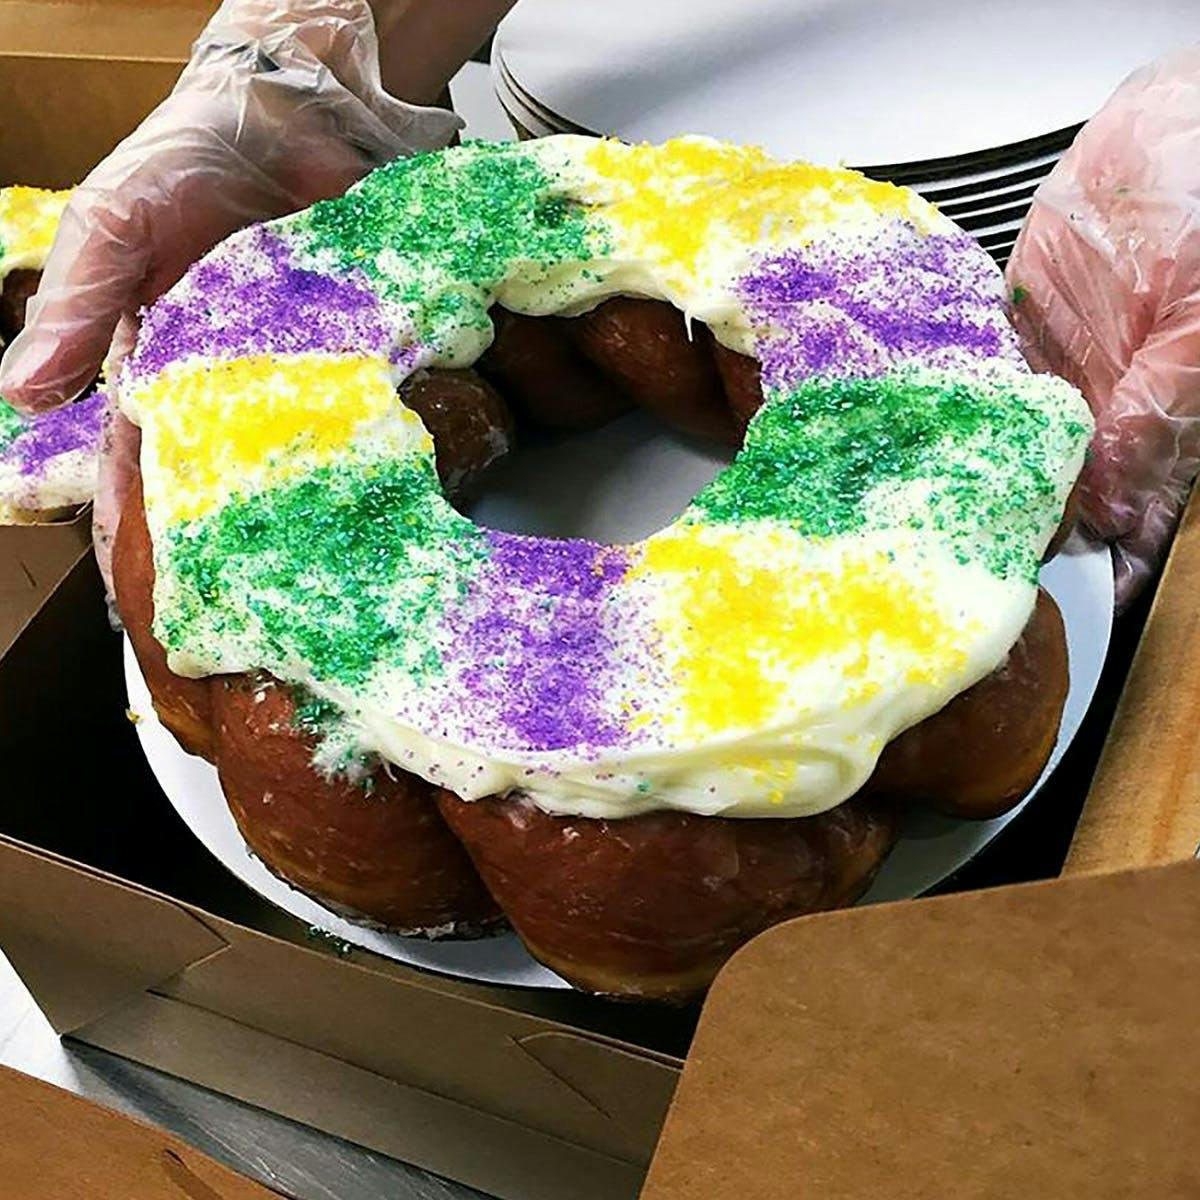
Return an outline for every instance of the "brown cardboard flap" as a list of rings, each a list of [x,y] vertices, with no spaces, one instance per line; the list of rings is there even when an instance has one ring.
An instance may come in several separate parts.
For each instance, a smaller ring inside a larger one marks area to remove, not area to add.
[[[633,1200],[645,1168],[558,1139],[531,1128],[401,1083],[168,997],[145,994],[80,1032],[89,1042],[399,1158],[442,1173],[510,1200]],[[317,1015],[331,1024],[352,1023],[363,1015],[343,1006]],[[394,1038],[433,1036],[429,1029],[398,1026],[391,1031]],[[297,1007],[310,999],[299,993]]]
[[[592,1147],[617,1159],[644,1166],[648,1161],[679,1072],[667,1059],[593,1035],[577,1034],[547,1019],[474,998],[472,988],[449,990],[443,981],[402,969],[377,969],[369,960],[339,958],[214,919],[211,924],[229,946],[224,953],[197,962],[156,989],[162,994],[313,1049],[350,1065],[540,1129],[562,1140]]]
[[[79,181],[169,93],[189,55],[190,45],[216,7],[214,0],[0,0],[0,185],[17,183],[53,187],[68,187]]]
[[[91,547],[91,528],[89,514],[82,514],[72,522],[45,526],[0,526],[0,659],[79,559],[88,553]]]
[[[0,126],[0,186],[12,184],[64,188],[77,183],[150,113],[173,87],[182,64],[153,62],[127,63],[115,71],[112,64],[99,59],[56,60],[33,56],[0,56],[0,92],[4,113]],[[88,120],[78,120],[85,97]],[[73,135],[64,139],[60,130],[74,127]]]
[[[0,0],[0,46],[5,54],[46,58],[93,58],[122,61],[185,61],[189,46],[217,5],[216,0],[21,0]]]
[[[25,1075],[0,1066],[0,1124],[0,1192],[13,1200],[254,1200],[277,1200],[279,1195],[226,1168],[172,1136]]]
[[[1185,657],[1200,637],[1200,495],[1194,492],[1174,543],[1126,683],[1064,869],[1065,875],[1163,864],[1196,856],[1200,842],[1200,677]]]
[[[1200,1125],[1200,864],[1186,863],[1152,870],[1081,878],[833,913],[786,923],[755,939],[729,962],[711,992],[643,1194],[644,1200],[795,1200],[798,1195],[835,1200],[996,1200],[1025,1197],[1041,1200],[1191,1200],[1200,1195],[1200,1164],[1195,1135]]]
[[[225,947],[223,940],[179,905],[108,879],[103,904],[96,901],[97,875],[41,853],[0,842],[0,945],[59,1033],[71,1031]]]
[[[678,1080],[678,1068],[666,1059],[657,1060],[644,1051],[633,1053],[596,1040],[561,1030],[548,1030],[521,1037],[517,1043],[522,1050],[605,1117],[623,1127],[637,1145],[649,1137],[648,1149],[653,1147],[653,1135],[659,1129]]]
[[[577,1034],[547,1019],[473,998],[469,989],[396,968],[379,969],[251,931],[56,857],[0,838],[0,943],[56,1028],[235,1095],[245,1095],[245,1062],[231,1066],[183,1036],[174,1048],[136,1022],[157,1000],[174,1001],[201,1026],[210,1015],[260,1043],[310,1047],[329,1072],[339,1062],[354,1080],[366,1073],[425,1097],[426,1102],[488,1112],[507,1125],[526,1124],[556,1143],[579,1145],[638,1174],[648,1161],[678,1072],[666,1059],[595,1035]],[[560,1042],[538,1046],[536,1034],[564,1034]],[[283,1091],[308,1092],[286,1077]]]

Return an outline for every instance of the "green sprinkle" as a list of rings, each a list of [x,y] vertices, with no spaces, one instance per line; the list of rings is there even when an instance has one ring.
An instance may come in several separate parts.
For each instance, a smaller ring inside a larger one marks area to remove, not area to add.
[[[793,393],[773,395],[750,424],[744,449],[734,463],[697,496],[684,518],[730,524],[753,520],[774,520],[808,536],[831,537],[898,524],[943,534],[961,561],[979,561],[1002,578],[1036,575],[1038,537],[1053,519],[1059,483],[1047,473],[1047,465],[1068,459],[1086,435],[1086,427],[1044,403],[1044,389],[1065,386],[1052,378],[1016,375],[977,379],[932,371],[911,371],[880,378],[816,378],[803,382]]]
[[[297,729],[310,734],[321,734],[342,715],[340,707],[309,692],[305,689],[297,686],[293,688],[293,699],[294,707],[293,724]]]
[[[584,264],[603,252],[602,238],[584,206],[555,193],[556,180],[525,147],[479,142],[455,149],[398,159],[371,174],[343,197],[321,202],[296,219],[295,229],[308,238],[311,254],[330,257],[343,268],[361,268],[379,284],[383,294],[413,307],[418,336],[436,346],[447,344],[451,333],[467,325],[490,330],[487,313],[491,290],[514,271],[529,282],[545,281],[562,263]]]
[[[168,645],[203,645],[238,640],[263,668],[286,677],[290,663],[306,661],[318,679],[354,686],[380,664],[392,665],[419,679],[442,669],[437,650],[417,635],[473,575],[487,554],[485,533],[456,512],[440,497],[432,463],[415,455],[399,462],[351,463],[322,468],[272,490],[233,500],[213,515],[171,529],[165,549],[174,585],[156,625]],[[426,566],[434,557],[442,564],[435,572]],[[246,597],[245,606],[229,602],[232,597]],[[321,713],[305,709],[316,720]]]
[[[26,428],[26,420],[14,408],[0,397],[0,451],[2,451],[16,439]]]
[[[307,938],[311,941],[328,946],[333,952],[342,957],[348,956],[354,948],[350,943],[315,926],[310,926],[306,931]]]
[[[1011,296],[1012,303],[1015,305],[1021,304],[1028,296],[1028,290],[1024,285],[1018,284],[1013,288]]]

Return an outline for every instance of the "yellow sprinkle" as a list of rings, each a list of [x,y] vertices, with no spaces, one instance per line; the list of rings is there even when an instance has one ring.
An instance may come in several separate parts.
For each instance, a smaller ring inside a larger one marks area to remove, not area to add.
[[[655,263],[676,285],[694,281],[707,252],[736,243],[755,246],[804,244],[827,226],[884,215],[905,216],[922,227],[937,217],[907,191],[848,170],[774,161],[761,148],[733,146],[697,138],[680,138],[657,145],[630,146],[604,139],[588,151],[585,162],[612,194],[602,208],[603,217],[618,228],[631,250]]]
[[[650,538],[633,573],[667,577],[667,597],[657,620],[684,706],[683,731],[695,736],[730,728],[769,725],[788,701],[787,681],[824,659],[837,663],[840,676],[850,682],[849,703],[862,702],[879,691],[879,681],[870,677],[874,654],[885,648],[889,657],[932,680],[962,666],[961,631],[943,621],[927,588],[897,572],[883,553],[860,548],[815,560],[800,538],[786,530],[741,530],[731,533],[691,526]]]
[[[796,765],[794,761],[776,759],[754,758],[745,759],[731,758],[730,765],[748,769],[760,791],[766,796],[769,803],[773,805],[781,804],[796,775]]]
[[[428,448],[429,439],[415,414],[399,405],[386,363],[373,357],[309,355],[287,356],[259,355],[222,362],[187,361],[169,366],[134,395],[143,416],[154,414],[153,465],[147,476],[147,497],[161,518],[174,521],[190,519],[210,510],[253,477],[263,487],[332,460],[360,435],[364,424],[389,415],[396,419],[383,435],[396,442],[395,453]]]
[[[0,189],[0,276],[18,267],[36,269],[43,265],[53,242],[64,208],[70,197],[70,191],[57,191],[21,186]]]

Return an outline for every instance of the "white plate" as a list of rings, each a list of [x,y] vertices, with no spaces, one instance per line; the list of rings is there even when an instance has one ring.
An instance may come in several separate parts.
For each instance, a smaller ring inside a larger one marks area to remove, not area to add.
[[[559,0],[522,0],[502,22],[494,44],[514,83],[539,108],[572,125],[655,142],[683,132],[702,132],[740,142],[761,142],[779,156],[860,165],[913,163],[975,153],[1044,135],[1087,119],[1129,71],[1168,50],[1185,46],[1200,37],[1200,8],[1189,0],[1007,0],[1003,3],[972,4],[957,0],[698,0],[611,0],[597,5],[567,4]]]
[[[642,413],[633,413],[591,435],[553,438],[523,448],[490,477],[487,497],[471,511],[474,519],[489,526],[552,536],[585,536],[608,542],[634,541],[667,524],[720,468],[729,455],[670,433]],[[199,840],[242,882],[301,921],[347,942],[421,968],[495,984],[561,988],[569,985],[530,957],[512,933],[473,942],[434,942],[394,936],[354,925],[283,883],[249,853],[224,801],[214,767],[183,752],[157,719],[131,649],[126,643],[125,666],[130,708],[141,718],[136,728],[144,753],[164,793]],[[1108,550],[1084,547],[1079,553],[1061,554],[1043,570],[1043,581],[1062,609],[1070,653],[1070,688],[1058,741],[1043,780],[1073,739],[1092,698],[1108,646],[1113,600],[1111,567]],[[1015,811],[987,822],[965,822],[921,814],[912,818],[867,898],[875,901],[915,896],[947,878],[978,854],[1036,795],[1037,786]]]
[[[269,901],[311,927],[346,942],[411,965],[451,975],[517,986],[567,988],[566,982],[534,961],[512,933],[472,942],[433,942],[395,936],[355,925],[284,883],[249,852],[225,803],[214,766],[184,752],[158,720],[128,639],[125,643],[125,673],[130,710],[139,718],[136,729],[144,754],[162,790],[188,827],[210,852],[241,881]]]

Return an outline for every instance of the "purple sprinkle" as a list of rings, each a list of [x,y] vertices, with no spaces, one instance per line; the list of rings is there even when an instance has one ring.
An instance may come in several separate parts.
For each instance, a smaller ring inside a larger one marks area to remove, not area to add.
[[[385,353],[393,342],[378,300],[360,273],[328,275],[298,267],[291,261],[288,243],[262,226],[230,239],[186,273],[183,282],[144,313],[141,334],[126,367],[134,377],[151,375],[192,354],[227,359],[249,354],[324,352]]]
[[[462,661],[450,664],[456,693],[467,699],[472,740],[498,741],[511,747],[515,738],[526,751],[568,750],[583,754],[629,741],[624,724],[612,711],[606,695],[616,684],[621,655],[617,651],[610,589],[624,577],[628,565],[625,551],[576,539],[554,541],[491,531],[491,557],[457,610],[447,614],[449,641]]]
[[[62,455],[79,450],[95,453],[98,449],[101,419],[106,401],[103,392],[97,391],[82,400],[30,418],[28,426],[8,447],[5,457],[15,461],[21,474],[27,476],[43,475],[52,461]]]
[[[996,268],[967,233],[925,235],[906,222],[894,223],[869,239],[825,239],[805,247],[765,256],[738,286],[753,323],[764,331],[758,347],[766,385],[781,389],[812,373],[876,375],[909,360],[932,366],[949,366],[969,358],[1002,356],[1020,361],[1015,337],[1005,323],[997,323]]]

